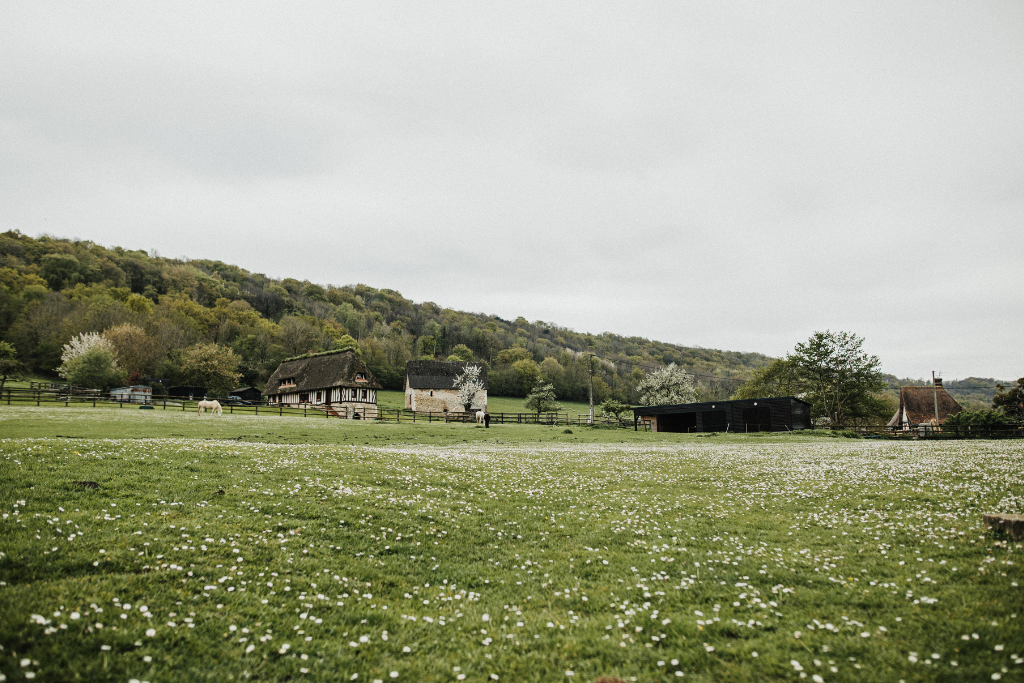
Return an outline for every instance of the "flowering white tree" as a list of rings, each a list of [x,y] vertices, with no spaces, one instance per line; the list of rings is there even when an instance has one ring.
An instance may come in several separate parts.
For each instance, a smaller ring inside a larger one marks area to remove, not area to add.
[[[454,381],[454,387],[458,392],[458,399],[460,404],[464,406],[466,411],[470,411],[472,404],[476,397],[477,392],[484,389],[483,383],[480,377],[481,371],[481,367],[477,365],[468,365],[464,370]]]
[[[658,369],[646,375],[637,386],[640,405],[650,406],[655,405],[694,403],[698,400],[697,392],[693,382],[693,377],[673,363],[666,367]]]
[[[107,351],[116,358],[116,350],[113,344],[99,333],[92,332],[90,333],[82,333],[72,338],[68,344],[64,345],[61,358],[63,364],[57,369],[60,376],[66,378],[74,360],[93,350],[100,350]],[[112,363],[112,369],[117,370],[116,359]]]

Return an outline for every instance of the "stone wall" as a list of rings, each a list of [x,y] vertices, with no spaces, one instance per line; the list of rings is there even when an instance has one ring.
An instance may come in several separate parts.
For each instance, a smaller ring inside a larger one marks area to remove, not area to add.
[[[431,390],[406,388],[406,408],[420,412],[462,412],[466,409],[458,400],[458,391],[453,389],[437,389]],[[487,409],[487,393],[484,389],[476,393],[471,410],[474,411]]]

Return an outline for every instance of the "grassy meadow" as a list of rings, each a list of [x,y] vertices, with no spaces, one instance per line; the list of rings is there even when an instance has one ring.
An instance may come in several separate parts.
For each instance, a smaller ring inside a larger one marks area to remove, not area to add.
[[[290,417],[234,415],[196,417],[192,412],[53,406],[0,408],[0,675],[4,680],[163,681],[591,681],[604,674],[630,681],[809,680],[815,681],[1014,680],[1024,679],[1021,545],[984,531],[980,516],[987,511],[1024,512],[1023,446],[1017,441],[893,442],[792,435],[683,435],[522,425],[390,424]]]
[[[524,406],[525,398],[492,396],[488,396],[488,411],[494,413],[525,413],[530,412]],[[383,390],[378,390],[377,398],[379,407],[390,410],[405,408],[405,393],[401,391]],[[561,408],[558,413],[568,413],[573,419],[579,414],[589,414],[589,402],[559,401]],[[595,406],[595,413],[600,415],[600,410]]]

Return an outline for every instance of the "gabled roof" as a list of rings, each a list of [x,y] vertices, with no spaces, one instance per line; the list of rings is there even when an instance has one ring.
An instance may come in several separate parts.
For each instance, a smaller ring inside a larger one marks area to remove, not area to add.
[[[272,395],[288,392],[302,392],[336,387],[381,389],[381,385],[377,382],[361,360],[353,350],[347,349],[341,351],[291,359],[282,362],[269,379],[264,390],[264,395]],[[281,384],[283,379],[294,379],[294,386],[289,384],[282,391]],[[356,373],[363,373],[367,381],[355,381]]]
[[[939,424],[941,425],[948,417],[964,410],[946,391],[943,387],[921,386],[903,386],[900,391],[900,405],[898,411],[889,422],[887,426],[898,426],[904,423],[904,412],[906,416],[906,422],[912,425],[927,424],[935,424],[936,397],[938,401]]]
[[[453,389],[455,380],[461,375],[468,366],[477,366],[481,368],[480,377],[484,390],[487,390],[488,383],[487,376],[487,367],[484,363],[474,362],[428,361],[407,361],[406,366],[408,387],[415,389],[427,389],[432,390]]]

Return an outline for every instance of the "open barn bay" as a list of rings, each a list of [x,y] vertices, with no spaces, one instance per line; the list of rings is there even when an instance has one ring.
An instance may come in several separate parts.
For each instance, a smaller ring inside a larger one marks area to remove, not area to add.
[[[249,417],[207,422],[214,437],[236,428],[234,439],[169,435],[185,427],[185,417],[95,410],[75,413],[11,408],[0,412],[5,438],[0,441],[0,671],[7,680],[129,680],[590,681],[602,674],[633,680],[1017,680],[1024,675],[1024,599],[1020,544],[990,535],[980,525],[984,511],[1024,512],[1021,448],[1018,442],[900,443],[782,437],[654,438],[597,430],[573,435],[539,427],[480,430],[468,425],[360,425]],[[129,439],[140,419],[168,431]],[[54,435],[40,434],[39,415],[46,415]]]

